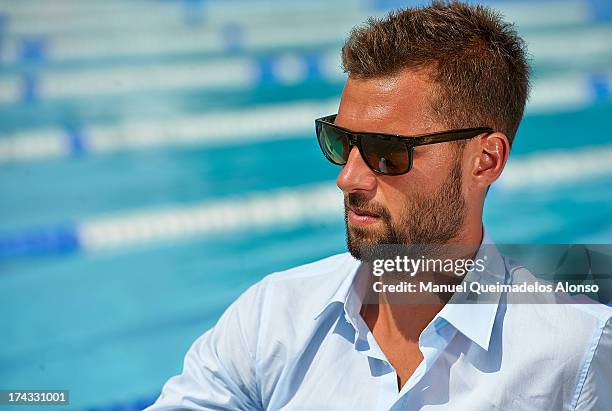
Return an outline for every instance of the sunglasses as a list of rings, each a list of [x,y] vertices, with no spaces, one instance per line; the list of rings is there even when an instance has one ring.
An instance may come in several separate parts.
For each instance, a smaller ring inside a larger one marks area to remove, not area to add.
[[[370,169],[379,174],[391,176],[405,174],[412,168],[414,147],[418,146],[469,139],[484,133],[492,133],[493,129],[486,127],[459,129],[414,136],[407,136],[367,132],[354,132],[334,124],[336,114],[324,117],[315,120],[316,135],[321,149],[328,160],[337,165],[345,165],[348,160],[349,154],[353,146],[357,147],[364,161]]]

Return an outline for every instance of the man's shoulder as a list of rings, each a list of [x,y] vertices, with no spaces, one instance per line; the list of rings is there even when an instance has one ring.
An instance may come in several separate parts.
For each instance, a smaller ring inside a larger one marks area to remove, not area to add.
[[[525,313],[530,313],[538,312],[551,314],[552,317],[563,317],[564,321],[563,329],[568,330],[575,326],[582,326],[585,322],[597,327],[606,322],[612,317],[612,307],[598,302],[583,294],[571,294],[566,290],[568,285],[561,282],[554,282],[541,279],[535,276],[525,267],[519,264],[515,264],[509,263],[508,268],[511,277],[510,282],[514,284],[520,284],[525,283],[529,284],[550,285],[555,292],[550,292],[534,293],[528,298],[523,299],[521,298],[516,299],[517,305],[523,305],[532,309],[524,310]],[[550,318],[550,316],[544,316],[543,319]],[[558,291],[557,288],[558,284],[560,286]]]
[[[319,326],[318,315],[337,295],[338,291],[346,288],[360,263],[346,252],[286,270],[269,274],[246,290],[230,308],[240,318],[245,334],[256,334],[260,345],[258,356],[266,359],[266,354],[282,345],[284,351],[301,350],[301,342],[308,340],[309,336],[316,332]]]
[[[509,298],[504,321],[504,327],[508,326],[508,338],[515,339],[511,334],[520,335],[520,339],[529,344],[529,352],[538,357],[544,353],[549,356],[553,354],[567,363],[575,362],[575,367],[583,363],[598,345],[600,337],[605,329],[612,327],[612,307],[597,302],[583,295],[574,295],[564,292],[547,293],[535,294],[529,301],[519,300],[512,304]],[[525,267],[516,266],[511,269],[512,283],[528,282],[533,284],[537,282],[546,283],[532,275]],[[568,360],[574,357],[574,361]]]
[[[336,254],[319,260],[298,266],[282,271],[272,273],[266,276],[262,281],[270,283],[285,284],[290,287],[292,284],[310,280],[335,282],[343,280],[345,274],[360,263],[347,252]]]
[[[270,299],[278,308],[278,304],[289,304],[293,306],[299,301],[307,300],[313,304],[323,304],[333,297],[334,293],[344,284],[355,271],[360,263],[348,253],[341,253],[282,271],[267,275],[261,282],[266,289],[266,300]]]
[[[253,285],[242,295],[240,299],[249,300],[248,306],[257,306],[262,316],[272,312],[277,319],[284,311],[296,319],[302,315],[316,315],[315,311],[331,300],[339,289],[345,286],[357,269],[359,262],[348,253],[341,253],[282,271],[271,273]]]

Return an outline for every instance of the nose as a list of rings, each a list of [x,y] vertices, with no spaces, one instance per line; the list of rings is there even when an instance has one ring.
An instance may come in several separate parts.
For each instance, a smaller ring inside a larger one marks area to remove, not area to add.
[[[337,185],[344,193],[365,192],[371,192],[375,189],[377,181],[374,173],[364,161],[356,146],[352,146],[347,162],[343,167],[336,180]]]

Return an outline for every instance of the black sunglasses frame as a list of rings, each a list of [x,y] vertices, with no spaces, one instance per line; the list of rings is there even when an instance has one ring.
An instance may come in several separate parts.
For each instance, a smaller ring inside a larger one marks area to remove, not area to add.
[[[315,126],[318,143],[325,157],[332,163],[338,165],[345,165],[348,159],[342,163],[339,163],[330,158],[323,147],[320,135],[321,128],[325,125],[339,131],[347,137],[348,140],[349,154],[352,147],[356,146],[362,158],[371,170],[378,174],[391,176],[404,175],[412,169],[414,148],[418,146],[470,139],[484,133],[491,133],[495,131],[489,127],[484,127],[457,129],[427,134],[410,136],[370,132],[356,132],[333,124],[337,114],[333,114],[315,119]],[[396,173],[383,172],[370,165],[364,152],[362,146],[362,136],[367,136],[386,141],[398,141],[405,144],[408,158],[407,170]]]

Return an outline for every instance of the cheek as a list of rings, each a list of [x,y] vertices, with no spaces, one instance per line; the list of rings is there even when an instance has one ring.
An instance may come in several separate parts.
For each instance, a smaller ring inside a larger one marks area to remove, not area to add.
[[[430,159],[420,158],[414,164],[412,169],[406,174],[399,176],[382,176],[379,180],[379,186],[390,208],[392,203],[403,203],[408,202],[415,196],[422,196],[434,191],[442,182],[447,173],[447,166],[437,158]]]
[[[413,169],[404,177],[408,177],[402,183],[407,190],[411,189],[417,192],[431,192],[436,190],[446,179],[456,159],[457,152],[451,144],[439,144],[431,146],[416,148],[413,160]]]
[[[397,221],[400,215],[413,203],[415,198],[426,198],[431,196],[438,191],[440,187],[446,180],[454,161],[453,152],[448,150],[444,147],[436,150],[423,150],[419,153],[415,152],[413,167],[407,174],[400,176],[378,176],[378,201],[385,205],[391,214],[393,221]]]
[[[427,170],[431,168],[435,169],[447,163],[452,159],[456,152],[451,143],[441,143],[439,144],[435,144],[417,147],[414,149],[413,164],[414,168],[418,168],[422,170]]]
[[[390,214],[393,222],[397,223],[399,219],[404,218],[405,210],[414,200],[415,196],[422,196],[422,188],[416,188],[423,185],[415,182],[407,176],[385,177],[379,183],[378,190],[381,195],[379,201],[386,207]]]

